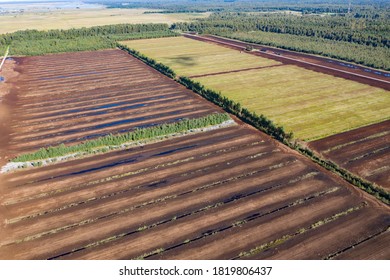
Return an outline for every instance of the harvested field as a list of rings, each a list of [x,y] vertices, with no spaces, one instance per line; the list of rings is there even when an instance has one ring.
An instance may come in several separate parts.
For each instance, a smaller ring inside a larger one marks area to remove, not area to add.
[[[390,190],[390,121],[385,121],[380,123],[364,127],[328,137],[317,141],[310,142],[309,147],[320,153],[324,157],[330,159],[338,164],[342,167],[352,171],[362,177],[381,186],[388,191]]]
[[[142,53],[159,61],[175,70],[176,73],[182,76],[205,75],[217,72],[226,71],[233,71],[248,68],[268,67],[281,64],[279,62],[268,59],[257,57],[255,58],[249,54],[243,53],[213,45],[200,42],[182,37],[177,37],[173,38],[163,38],[125,41],[121,43],[138,50]]]
[[[194,79],[207,87],[214,89],[231,99],[241,103],[245,107],[259,114],[264,114],[288,131],[293,131],[296,138],[308,140],[321,138],[368,124],[384,120],[390,117],[390,92],[385,90],[354,82],[290,65],[276,67],[204,77]]]
[[[231,49],[229,44],[225,46],[222,39],[219,45],[214,42],[202,42],[197,40],[209,40],[208,37],[193,36],[194,40],[188,38],[160,39],[127,41],[127,45],[171,67],[180,75],[190,76],[207,87],[220,92],[234,101],[239,102],[245,107],[259,114],[263,114],[284,127],[286,131],[292,131],[296,138],[304,140],[315,140],[363,126],[386,120],[390,117],[390,94],[388,90],[339,77],[332,76],[332,72],[319,73],[318,69],[301,64],[296,65],[277,55],[271,56],[262,52],[240,53],[237,48]],[[313,57],[310,61],[305,57],[306,63],[314,63]],[[238,45],[245,46],[245,42]]]
[[[372,239],[381,237],[390,225],[390,208],[262,133],[238,121],[238,125],[170,139],[161,142],[89,156],[38,168],[27,169],[0,175],[0,259],[172,259],[223,259],[254,258],[286,245],[268,258],[327,258],[331,256],[339,258],[383,258],[389,255],[389,246],[375,253]],[[180,103],[181,107],[172,110],[184,110],[186,102],[190,102],[191,114],[200,115],[220,110],[209,103],[121,51],[105,51],[26,58],[18,61],[19,78],[5,100],[11,115],[9,143],[1,142],[2,153],[6,153],[7,146],[12,147],[12,155],[42,144],[47,145],[80,137],[133,128],[138,125],[97,127],[105,123],[124,119],[118,111],[104,111],[114,103],[130,102],[119,106],[132,106],[147,101],[139,99],[157,96],[162,97],[148,102],[149,114],[141,109],[128,109],[126,117],[153,116],[149,121],[154,124],[170,118],[170,106]],[[307,243],[312,249],[288,256],[291,247],[298,246],[307,233]],[[107,115],[102,121],[91,115],[81,116],[101,110]],[[110,73],[96,74],[90,73],[111,67]],[[170,99],[160,110],[154,105]],[[359,248],[367,247],[368,251],[351,249],[358,243]],[[173,97],[185,95],[182,101],[176,101]],[[120,75],[114,70],[122,65],[123,69]],[[329,242],[318,242],[324,235]],[[87,129],[90,122],[94,129]],[[188,114],[181,112],[178,117]],[[34,144],[28,145],[31,138]]]

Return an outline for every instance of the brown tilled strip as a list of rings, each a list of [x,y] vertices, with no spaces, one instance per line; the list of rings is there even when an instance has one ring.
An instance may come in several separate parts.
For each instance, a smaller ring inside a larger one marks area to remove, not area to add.
[[[72,68],[71,71],[62,71],[58,73],[49,72],[45,73],[40,73],[39,75],[33,76],[29,73],[25,73],[26,77],[23,81],[30,84],[29,86],[40,85],[44,84],[46,82],[50,84],[56,81],[60,81],[63,79],[68,79],[83,77],[87,76],[92,78],[101,75],[105,75],[114,73],[119,72],[125,73],[129,73],[130,71],[135,73],[140,72],[140,68],[138,67],[120,66],[122,67],[107,67],[101,66],[103,67],[96,66],[96,68],[94,69],[83,68],[78,70]]]
[[[295,231],[285,235],[278,238],[262,244],[241,253],[237,256],[231,259],[234,260],[240,259],[244,257],[249,258],[252,256],[274,247],[282,244],[295,237],[304,233],[320,227],[324,225],[335,221],[341,217],[346,216],[351,213],[362,209],[368,205],[364,202],[356,206],[346,209],[343,211],[336,213],[329,217],[320,220],[315,222],[308,226],[300,228]]]
[[[262,208],[262,200],[259,200],[259,207],[258,212],[246,217],[231,224],[227,230],[216,232],[211,232],[197,240],[186,242],[174,247],[172,251],[165,254],[166,250],[161,256],[155,255],[152,259],[231,259],[236,257],[243,251],[252,248],[258,244],[262,244],[275,239],[275,234],[284,235],[296,229],[312,223],[317,220],[325,218],[339,210],[343,201],[348,201],[350,194],[346,189],[338,185],[333,187],[322,181],[318,186],[314,181],[314,186],[309,182],[302,182],[305,187],[314,187],[313,193],[302,196],[293,199],[290,194],[288,204],[277,204],[278,207],[269,213],[268,209]]]
[[[126,213],[135,209],[149,205],[152,205],[158,202],[166,201],[171,199],[175,199],[182,195],[191,194],[198,191],[205,191],[210,188],[221,186],[218,182],[214,184],[208,184],[201,187],[195,187],[195,189],[185,191],[180,194],[175,194],[168,196],[159,197],[152,200],[143,202],[137,207],[133,205],[129,210],[122,209],[116,214]],[[52,229],[49,231],[42,232],[40,231],[30,232],[29,236],[24,238],[20,237],[26,234],[25,225],[21,225],[19,232],[20,233],[19,237],[13,237],[16,238],[23,238],[19,241],[26,241],[38,238],[44,235],[54,233],[71,228],[78,225],[82,225],[89,221],[93,221],[90,218],[81,222]],[[316,172],[308,172],[305,168],[303,172],[298,172],[299,176],[294,178],[291,174],[291,183],[296,182],[300,180],[304,180],[316,176]],[[281,170],[285,172],[289,167],[287,166],[283,169],[274,169],[270,174],[274,177],[278,175]],[[180,181],[187,180],[189,175],[195,175],[195,173],[190,174],[182,173],[176,181]],[[153,182],[142,185],[145,187],[162,184],[166,180],[162,180],[162,182]],[[253,177],[250,176],[243,180],[252,181],[258,185],[258,180],[255,181],[256,175]],[[278,180],[274,181],[267,177],[265,179],[274,185],[277,184]],[[233,184],[234,180],[229,182],[229,184]],[[260,177],[265,175],[259,173]],[[201,200],[202,199],[208,199],[202,196]],[[167,181],[166,184],[170,184]],[[33,225],[35,228],[36,224]],[[206,167],[203,171],[207,169]],[[109,197],[110,195],[105,196]],[[15,229],[12,230],[15,232]],[[30,229],[31,227],[27,227]]]
[[[80,108],[80,112],[76,113],[58,114],[59,117],[54,116],[46,117],[41,117],[38,122],[34,117],[36,125],[34,123],[24,124],[27,128],[24,127],[23,132],[15,132],[16,136],[12,138],[13,141],[25,137],[24,135],[34,136],[36,134],[53,130],[58,130],[58,127],[65,128],[69,127],[73,129],[76,120],[82,118],[76,123],[79,125],[86,124],[90,125],[94,123],[100,124],[99,123],[104,120],[120,117],[127,118],[134,115],[144,115],[161,110],[162,111],[168,107],[171,109],[195,106],[203,104],[202,100],[189,100],[184,96],[172,94],[172,96],[159,100],[145,100],[132,103],[127,103],[129,101],[117,101],[126,103],[128,104],[121,104],[107,108],[90,109],[84,110]],[[103,105],[95,105],[98,106],[105,106]]]
[[[71,68],[81,68],[85,65],[91,69],[95,69],[99,66],[107,66],[107,61],[113,61],[116,65],[120,65],[127,64],[136,65],[140,63],[136,59],[132,57],[127,55],[123,51],[119,51],[122,53],[106,53],[104,56],[92,54],[94,53],[87,54],[82,57],[77,56],[75,51],[70,55],[66,59],[58,54],[54,55],[52,59],[47,56],[41,57],[39,59],[35,59],[25,60],[23,63],[26,72],[31,73],[37,73],[38,76],[42,72],[44,73],[50,70],[61,72],[63,70]],[[122,62],[118,64],[118,60]]]
[[[52,98],[60,97],[65,94],[70,95],[68,93],[77,94],[81,88],[83,92],[88,91],[100,90],[103,88],[109,88],[114,86],[118,88],[128,87],[132,87],[145,84],[144,82],[146,79],[152,83],[161,83],[161,78],[151,74],[144,73],[135,77],[138,79],[125,79],[120,75],[109,75],[105,80],[94,81],[90,79],[86,79],[81,81],[76,81],[70,84],[65,84],[59,87],[57,83],[48,87],[44,88],[42,86],[38,87],[37,86],[33,87],[23,84],[19,87],[23,94],[19,94],[19,100],[28,102],[32,97],[36,97],[40,98],[44,97],[48,97],[48,94]],[[17,105],[21,102],[17,101]]]
[[[92,101],[94,102],[99,101],[103,101],[126,96],[127,97],[136,97],[144,92],[144,95],[153,95],[153,92],[158,91],[162,91],[164,92],[169,90],[173,91],[177,91],[180,89],[177,87],[173,87],[172,85],[164,84],[160,85],[156,84],[150,84],[152,85],[139,86],[134,88],[130,88],[126,86],[122,87],[117,87],[113,89],[109,88],[102,88],[98,90],[92,90],[80,91],[56,98],[58,97],[56,96],[52,99],[47,99],[34,102],[34,104],[27,103],[20,105],[21,108],[30,110],[30,112],[36,112],[47,108],[56,107],[68,105],[73,107],[82,105]]]
[[[167,216],[167,220],[160,220],[157,222],[149,225],[145,225],[137,229],[137,226],[134,231],[122,233],[118,233],[117,237],[122,236],[127,236],[131,234],[136,233],[142,230],[154,228],[158,225],[164,224],[171,221],[177,221],[184,218],[194,214],[212,209],[219,207],[223,205],[228,205],[249,197],[258,195],[261,193],[265,192],[295,183],[312,177],[312,175],[307,176],[303,175],[298,178],[291,179],[289,183],[280,183],[276,184],[272,181],[268,180],[269,182],[264,186],[257,188],[256,185],[257,185],[256,180],[252,180],[250,184],[254,186],[249,188],[245,195],[243,192],[240,197],[234,194],[234,190],[240,187],[232,185],[233,189],[231,195],[233,196],[226,195],[229,199],[226,198],[222,200],[216,200],[211,204],[207,205],[203,205],[198,211],[193,211],[181,213],[176,211],[172,212],[172,214],[176,214],[174,217]],[[172,198],[176,199],[180,199],[180,197],[185,196],[189,194],[191,195],[196,192],[201,191],[205,191],[212,187],[221,186],[221,184],[216,185],[208,185],[200,187],[191,191],[191,190]],[[101,240],[97,241],[95,245],[99,244],[101,245],[106,242]],[[209,198],[205,197],[203,199],[198,197],[198,199],[204,200],[205,202],[209,202]],[[215,195],[215,199],[221,199],[220,195]],[[226,190],[226,188],[220,188],[220,192]],[[176,213],[180,213],[178,217]],[[227,187],[229,185],[223,184]],[[106,240],[107,238],[103,239]]]
[[[48,214],[57,212],[77,206],[86,204],[86,201],[78,201],[80,202],[75,202],[68,205],[64,205],[58,208],[50,209],[40,212],[29,214],[24,216],[20,216],[13,218],[7,219],[7,224],[11,224],[25,220],[40,217]],[[286,165],[292,164],[296,162],[296,160],[286,160],[270,166],[264,167],[263,169],[259,169],[256,173],[274,169],[282,167]],[[243,164],[241,163],[237,165],[232,167],[231,168],[231,172],[236,171],[235,169],[239,169]],[[191,163],[180,161],[181,165],[188,165],[188,167],[192,167],[193,163]],[[252,165],[256,165],[256,158],[251,161],[248,160],[247,164],[249,169],[249,163],[252,163]],[[141,170],[141,171],[131,175],[138,175],[146,170]],[[137,189],[142,186],[139,186],[135,188],[132,187],[128,190],[133,190]],[[207,181],[208,179],[206,175],[203,175],[202,178]],[[224,174],[223,170],[217,173],[223,176]],[[110,203],[117,203],[117,200],[111,200]],[[173,190],[173,186],[171,186],[169,190]],[[91,202],[97,200],[92,198]],[[149,167],[147,171],[152,171]],[[271,156],[270,153],[266,155]],[[168,166],[165,163],[164,166]],[[188,159],[192,160],[193,158]],[[254,168],[256,167],[251,167]]]
[[[133,70],[128,68],[124,70],[118,69],[110,69],[103,72],[96,72],[92,71],[83,73],[70,73],[67,75],[49,78],[43,78],[40,80],[28,81],[28,79],[22,80],[26,83],[25,86],[31,89],[42,89],[42,90],[50,88],[54,86],[58,86],[65,85],[71,83],[78,82],[86,80],[91,81],[102,83],[109,77],[121,77],[122,80],[125,80],[125,77],[129,77],[130,75],[135,79],[139,76],[141,77],[148,76],[142,69],[138,70]]]
[[[308,172],[305,168],[303,171],[296,173],[300,176],[294,175],[290,175],[291,179],[287,182],[282,180],[273,180],[268,176],[264,175],[244,178],[242,182],[246,182],[245,187],[240,187],[233,181],[223,184],[206,185],[174,195],[162,197],[142,204],[133,206],[131,209],[123,209],[112,216],[98,218],[83,221],[79,223],[71,224],[32,235],[26,236],[18,240],[8,241],[8,244],[31,241],[46,236],[59,233],[76,227],[85,226],[88,224],[88,228],[77,230],[81,236],[90,231],[89,228],[99,228],[99,238],[109,235],[112,235],[114,230],[119,234],[128,229],[132,226],[137,233],[139,227],[134,216],[144,216],[144,221],[145,225],[141,228],[150,228],[162,223],[161,217],[167,217],[166,221],[170,221],[174,218],[178,219],[183,216],[187,216],[199,207],[202,209],[210,208],[223,202],[226,204],[231,202],[263,192],[276,189],[297,183],[304,180],[313,179],[318,173]],[[177,216],[182,208],[184,198],[188,199],[188,203],[184,203],[188,213],[183,215]],[[173,202],[177,201],[178,206],[172,209],[164,206],[169,201]],[[74,229],[71,235],[65,233],[67,237],[64,236],[70,243],[75,233]],[[281,170],[275,170],[269,174],[276,179]],[[63,244],[64,238],[53,236],[53,243],[57,240]],[[110,220],[102,223],[104,218],[110,218]],[[213,204],[204,204],[212,201],[217,201]],[[133,221],[133,225],[128,225],[129,221]],[[240,196],[237,195],[237,191],[240,191]],[[211,188],[213,193],[208,193]],[[287,165],[284,170],[289,168]],[[163,212],[159,211],[163,208]],[[43,240],[40,242],[47,242]],[[97,222],[101,223],[96,225]],[[137,212],[133,211],[140,210]]]
[[[56,92],[57,95],[61,93],[58,92],[68,92],[72,90],[91,88],[98,88],[118,85],[118,86],[139,84],[144,81],[155,82],[161,82],[161,77],[157,76],[153,73],[139,72],[135,77],[135,73],[127,72],[127,76],[131,76],[133,79],[126,79],[126,75],[122,75],[119,73],[115,73],[104,76],[104,79],[96,79],[96,77],[88,77],[86,76],[71,80],[71,84],[69,81],[58,81],[55,83],[42,83],[42,85],[36,85],[22,84],[20,87],[22,95],[20,93],[21,100],[28,98],[37,97],[45,97],[49,93]]]
[[[390,130],[386,130],[388,131],[382,131],[354,141],[346,142],[342,144],[335,146],[334,146],[323,151],[320,152],[326,154],[328,154],[327,153],[342,149],[348,146],[358,144],[365,141],[375,139],[386,136],[390,134]]]
[[[91,111],[94,107],[114,104],[119,102],[123,102],[128,103],[119,106],[127,106],[136,105],[140,103],[161,102],[165,102],[165,96],[168,100],[173,97],[184,97],[186,96],[182,91],[169,89],[165,90],[157,89],[143,95],[142,96],[142,92],[134,94],[126,94],[126,93],[116,96],[104,98],[102,99],[98,98],[95,100],[90,100],[82,102],[73,106],[66,107],[66,105],[62,105],[51,108],[40,108],[34,111],[28,110],[24,111],[23,122],[29,121],[31,119],[35,120],[36,119],[51,118],[56,117],[67,116],[71,114],[76,114],[87,113],[84,111]],[[99,108],[92,111],[106,110],[113,108]],[[195,100],[197,99],[189,98],[187,96],[187,100]],[[79,112],[75,112],[75,110],[79,110]]]
[[[96,75],[108,74],[122,71],[123,72],[130,72],[141,73],[143,67],[138,66],[130,64],[127,65],[115,66],[97,65],[93,68],[87,68],[89,67],[81,68],[71,68],[58,71],[59,70],[54,69],[51,71],[36,73],[26,71],[22,74],[25,81],[31,83],[32,86],[37,85],[43,85],[45,81],[51,84],[56,81],[60,81],[64,79],[68,79],[89,76],[93,77]],[[143,72],[152,72],[150,69]],[[29,84],[25,86],[30,86]]]
[[[346,252],[349,250],[353,249],[357,246],[358,246],[365,243],[364,242],[370,241],[372,239],[376,237],[389,231],[390,227],[387,227],[381,231],[366,238],[347,247],[339,251],[332,254],[325,258],[327,260],[336,258],[341,254]]]
[[[345,165],[352,163],[352,162],[357,161],[374,154],[382,154],[386,151],[390,149],[390,144],[386,144],[386,146],[385,147],[381,147],[374,150],[372,150],[364,154],[360,155],[348,160],[343,162],[342,164]]]
[[[197,228],[198,234],[189,239],[188,243],[210,236],[220,233],[234,227],[242,219],[230,221],[231,214],[236,215],[238,210],[246,212],[246,208],[250,209],[257,206],[252,204],[247,204],[244,199],[238,199],[226,204],[222,203],[206,210],[211,210],[220,214],[218,215],[200,215],[201,212],[192,214],[188,216],[184,217],[183,221],[179,219],[174,220],[175,225],[170,225],[166,224],[165,227],[157,228],[156,231],[150,232],[149,235],[154,236],[159,235],[168,227],[171,229],[176,229],[180,227],[181,235],[180,239],[187,235],[186,233],[193,235],[193,229]],[[154,239],[160,241],[160,244],[148,244],[149,248],[145,248],[146,239],[141,242],[144,233],[140,233],[140,235],[129,240],[130,236],[126,235],[118,237],[118,240],[114,239],[87,245],[84,249],[88,249],[88,251],[83,252],[80,247],[75,255],[69,252],[65,255],[52,257],[55,258],[84,258],[91,258],[104,259],[108,257],[112,254],[115,254],[117,259],[130,258],[136,259],[140,257],[145,258],[150,255],[136,255],[138,251],[151,251],[150,247],[162,247],[163,244],[173,244],[168,247],[164,247],[164,251],[172,250],[187,243],[170,243],[172,238],[178,241],[179,237],[165,234],[163,235],[168,239]],[[269,210],[261,212],[262,214],[252,217],[252,221],[289,208],[294,206],[303,204],[317,197],[322,196],[337,191],[339,188],[332,188],[319,192],[313,192],[307,196],[288,202],[285,205],[274,208],[268,206]],[[210,227],[211,223],[215,226],[217,225],[211,222],[217,219],[220,226],[215,230],[208,230],[199,234],[202,228]],[[130,253],[124,248],[129,248],[130,245],[135,253]],[[115,253],[119,247],[123,248],[122,252],[117,254]],[[105,246],[114,241],[118,241],[110,247]],[[225,214],[228,224],[223,226]],[[236,207],[236,203],[243,203],[242,207]],[[136,246],[132,247],[133,242],[137,242]],[[260,192],[254,199],[258,196],[263,197]],[[272,196],[275,200],[279,196]],[[203,222],[203,227],[198,224]],[[228,212],[226,208],[231,208]],[[185,227],[179,225],[186,224]],[[248,214],[242,213],[242,215],[249,215]],[[191,233],[188,231],[192,228]],[[98,249],[93,248],[98,246]],[[189,222],[191,220],[195,221]]]
[[[126,73],[114,73],[110,75],[106,75],[102,78],[94,77],[89,77],[85,76],[76,78],[70,81],[68,79],[64,79],[64,81],[58,81],[55,83],[45,83],[41,85],[30,86],[26,86],[20,87],[21,91],[23,95],[19,95],[23,98],[45,97],[48,91],[53,91],[57,90],[57,94],[62,91],[63,92],[67,92],[73,89],[82,88],[84,89],[89,87],[94,88],[106,87],[108,85],[113,86],[127,84],[131,85],[135,84],[139,81],[143,81],[156,82],[161,81],[160,77],[152,74],[146,75],[145,72],[139,72],[139,76],[135,76],[136,73],[128,72]],[[130,81],[124,78],[126,74],[134,79]]]
[[[382,230],[385,224],[384,219],[385,214],[378,212],[372,205],[368,205],[359,210],[354,211],[337,219],[330,223],[325,223],[313,229],[306,231],[301,227],[302,234],[297,235],[293,238],[266,250],[264,250],[257,254],[241,258],[243,259],[258,260],[265,259],[276,260],[284,259],[293,260],[311,259],[315,260],[322,259],[330,254],[358,241],[363,239]],[[352,208],[359,205],[359,199],[351,200],[350,195],[345,195],[343,201],[335,202],[330,206],[335,209],[323,218],[325,219],[344,209]],[[279,233],[279,236],[288,235],[300,229],[297,227],[288,232]],[[275,239],[274,236],[263,242],[263,244]],[[305,224],[305,227],[311,224]],[[366,202],[360,201],[361,204]]]
[[[123,189],[126,192],[137,188],[130,187],[124,180],[125,186],[120,185],[116,188],[111,187],[108,189],[104,188],[100,185],[96,189],[91,187],[85,190],[81,190],[76,193],[75,192],[61,195],[69,198],[67,199],[69,200],[61,199],[57,196],[48,198],[46,197],[39,202],[35,201],[26,205],[26,203],[22,204],[20,203],[14,208],[9,207],[9,215],[15,215],[17,213],[21,214],[29,211],[33,213],[40,210],[44,210],[45,213],[57,212],[57,211],[84,204],[86,200],[90,201],[99,199],[95,195],[99,195],[113,197],[112,193],[121,194]],[[198,162],[193,162],[195,159],[182,162],[184,165],[189,167],[193,166],[196,172],[198,167],[202,171],[206,168],[211,170],[220,166],[233,166],[245,160],[248,164],[258,158],[268,156],[268,157],[277,152],[279,150],[271,151],[272,150],[266,151],[267,146],[260,150],[258,145],[254,145],[228,151],[223,151],[227,161],[222,164],[220,163],[219,153],[215,152],[206,156],[197,157]],[[183,174],[181,170],[180,172],[172,175],[175,179],[175,180],[194,172],[187,172]],[[155,180],[155,178],[148,177],[147,180]],[[242,153],[242,155],[237,156],[237,153]],[[247,150],[243,151],[241,150],[246,147]],[[57,207],[50,210],[50,207]],[[37,214],[30,214],[31,217]]]
[[[379,123],[369,125],[351,130],[334,135],[324,138],[310,142],[309,145],[319,152],[323,151],[327,149],[332,149],[332,147],[336,147],[343,144],[347,142],[359,141],[359,139],[369,137],[378,133],[379,132],[388,131],[390,126],[390,120],[386,120],[388,121],[383,121]]]
[[[379,232],[368,237],[367,240],[362,241],[360,244],[355,244],[349,249],[342,251],[331,259],[341,259],[352,260],[356,259],[365,260],[371,259],[388,260],[390,259],[390,251],[388,250],[388,246],[390,243],[390,227],[385,231]]]
[[[137,105],[123,105],[101,110],[93,110],[85,112],[81,112],[80,114],[69,115],[59,118],[36,121],[35,126],[33,123],[26,129],[23,131],[38,132],[49,131],[58,128],[59,126],[63,128],[72,128],[75,121],[79,124],[85,124],[98,123],[108,118],[115,118],[123,116],[123,118],[127,118],[133,116],[150,114],[156,111],[165,109],[168,107],[172,109],[180,108],[190,106],[197,106],[203,103],[200,100],[190,101],[185,97],[174,97],[157,101],[153,100],[135,103]],[[16,133],[20,136],[22,134]],[[125,108],[129,106],[131,108]],[[90,118],[87,120],[84,118]],[[15,141],[17,138],[13,138]]]

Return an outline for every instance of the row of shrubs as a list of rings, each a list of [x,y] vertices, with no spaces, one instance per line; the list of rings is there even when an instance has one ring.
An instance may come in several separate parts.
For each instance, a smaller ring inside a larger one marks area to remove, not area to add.
[[[230,120],[230,116],[226,113],[215,113],[203,117],[191,119],[186,119],[173,123],[166,123],[151,127],[137,129],[124,134],[115,135],[111,134],[92,140],[87,141],[77,145],[70,146],[66,146],[63,144],[56,146],[51,146],[47,148],[40,148],[37,152],[20,155],[12,160],[14,162],[22,162],[47,159],[59,157],[77,153],[90,153],[99,148],[114,146],[119,146],[125,143],[136,141],[151,139],[176,133],[180,133],[199,128],[203,128],[209,126],[217,125],[229,120]]]
[[[178,36],[178,34],[170,30],[168,24],[117,24],[115,25],[110,25],[85,28],[62,30],[50,30],[46,31],[30,30],[18,31],[7,34],[0,34],[0,53],[4,51],[10,45],[10,55],[44,55],[50,53],[56,53],[82,51],[89,51],[114,48],[116,47],[116,40],[129,40]]]

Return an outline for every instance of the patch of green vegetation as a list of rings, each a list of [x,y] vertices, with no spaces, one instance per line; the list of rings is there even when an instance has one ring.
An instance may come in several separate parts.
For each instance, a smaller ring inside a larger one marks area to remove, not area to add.
[[[116,44],[115,40],[122,39],[167,37],[172,36],[177,36],[177,33],[170,31],[168,24],[120,24],[118,25],[111,25],[86,28],[63,30],[57,30],[41,31],[33,30],[19,31],[9,34],[0,35],[0,51],[3,51],[9,44],[10,48],[10,55],[42,55],[50,53],[55,53],[94,50],[115,48]]]
[[[89,51],[114,48],[115,47],[115,43],[106,38],[98,37],[83,37],[75,39],[49,39],[33,40],[29,41],[25,40],[21,41],[13,41],[11,44],[11,55],[22,55],[29,56],[42,55],[52,53],[72,52],[81,51]]]
[[[63,144],[57,146],[39,149],[37,152],[20,155],[12,160],[14,162],[22,162],[47,159],[63,156],[76,153],[83,153],[85,152],[90,153],[99,148],[118,146],[128,142],[130,142],[154,138],[187,131],[194,129],[220,124],[231,119],[227,113],[215,113],[203,117],[191,119],[184,119],[176,123],[162,124],[152,127],[139,129],[123,134],[114,135],[110,134],[106,136],[98,138],[94,140],[87,141],[77,145],[70,146],[66,146]]]

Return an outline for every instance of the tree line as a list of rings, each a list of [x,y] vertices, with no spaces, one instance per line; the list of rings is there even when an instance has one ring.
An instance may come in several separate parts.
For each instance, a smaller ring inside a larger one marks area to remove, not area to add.
[[[290,11],[301,12],[302,14],[313,13],[321,14],[322,13],[335,13],[346,14],[349,10],[348,1],[332,0],[327,0],[325,4],[323,0],[283,0],[279,1],[271,0],[215,0],[211,1],[207,0],[156,0],[152,1],[148,0],[105,0],[103,4],[107,5],[110,8],[137,8],[158,9],[161,11],[147,11],[147,13],[189,13],[212,12],[223,12],[240,11],[238,12]],[[352,12],[367,15],[375,14],[379,10],[383,10],[389,7],[388,1],[384,0],[376,0],[375,2],[368,0],[353,0]]]
[[[53,53],[79,51],[107,49],[116,47],[116,40],[122,40],[141,39],[162,37],[177,36],[177,34],[169,29],[170,26],[166,24],[119,24],[117,25],[110,25],[87,28],[72,29],[66,30],[53,30],[45,31],[31,30],[19,31],[12,33],[0,35],[0,52],[8,46],[10,46],[10,55],[42,55],[48,53]]]
[[[352,43],[328,40],[320,38],[311,38],[287,34],[278,34],[259,31],[254,32],[245,32],[223,33],[219,33],[220,36],[243,41],[250,43],[262,44],[294,51],[320,55],[356,63],[371,67],[387,70],[390,71],[390,48],[383,48],[370,46],[360,45]]]
[[[173,28],[184,30],[196,31],[202,33],[219,32],[222,30],[226,32],[235,32],[239,31],[243,32],[258,31],[287,34],[309,37],[320,38],[337,41],[342,41],[376,47],[390,47],[390,21],[388,17],[381,17],[373,19],[358,18],[342,16],[318,16],[314,15],[300,16],[288,14],[272,13],[257,14],[243,13],[216,13],[207,18],[201,19],[195,22],[190,22],[176,23]]]

